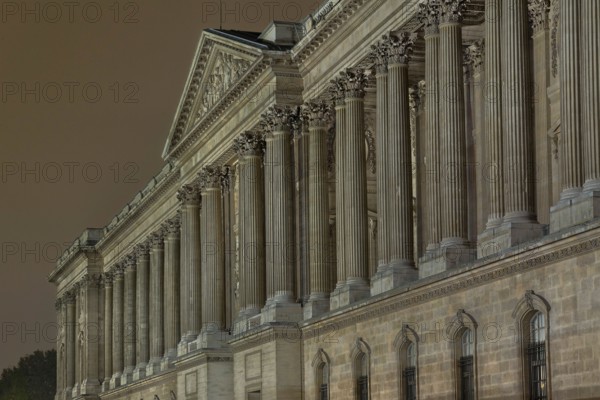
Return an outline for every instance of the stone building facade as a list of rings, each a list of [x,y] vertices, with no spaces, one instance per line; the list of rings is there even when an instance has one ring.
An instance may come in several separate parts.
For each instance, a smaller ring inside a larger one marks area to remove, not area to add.
[[[49,279],[57,288],[57,316],[61,329],[58,343],[56,399],[229,399],[244,400],[267,399],[593,399],[600,393],[600,181],[600,2],[595,0],[329,0],[301,23],[272,23],[261,33],[208,29],[203,32],[164,151],[165,167],[104,229],[87,229],[64,254]]]

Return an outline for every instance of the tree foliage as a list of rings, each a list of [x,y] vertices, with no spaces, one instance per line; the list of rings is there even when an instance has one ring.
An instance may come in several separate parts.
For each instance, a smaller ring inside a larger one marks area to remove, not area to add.
[[[0,376],[0,400],[53,400],[56,390],[56,350],[44,351],[38,351],[21,358],[16,367],[5,369]]]

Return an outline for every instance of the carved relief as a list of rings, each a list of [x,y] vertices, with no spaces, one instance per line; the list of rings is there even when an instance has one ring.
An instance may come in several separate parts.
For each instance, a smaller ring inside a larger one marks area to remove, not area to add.
[[[442,0],[440,10],[440,22],[445,23],[458,23],[462,22],[464,9],[468,0]]]
[[[390,39],[388,35],[384,35],[381,41],[376,44],[371,45],[371,51],[368,57],[369,59],[374,65],[375,70],[377,73],[384,74],[387,72],[388,59],[389,55],[389,43]]]
[[[200,185],[203,189],[205,188],[216,189],[224,187],[224,182],[227,178],[228,168],[215,165],[207,165],[201,169],[201,170],[198,174]]]
[[[469,66],[474,74],[480,73],[484,66],[485,49],[484,42],[484,38],[476,41],[466,48],[464,54],[464,60],[465,64]]]
[[[547,17],[550,10],[550,0],[529,0],[528,5],[529,17],[529,21],[533,35],[548,28],[548,21]]]
[[[402,32],[398,34],[390,36],[388,48],[389,54],[389,63],[408,64],[411,58],[414,48],[414,44],[418,37],[416,33]]]
[[[367,79],[363,69],[359,68],[349,68],[339,74],[344,82],[345,92],[345,98],[363,98],[365,94],[365,90]]]
[[[184,203],[191,203],[200,201],[200,195],[199,186],[195,182],[190,184],[186,184],[181,187],[177,192],[177,198],[180,202]]]
[[[425,35],[431,35],[439,33],[439,27],[441,7],[440,0],[428,0],[419,3],[419,20],[424,24]]]
[[[332,117],[331,108],[326,102],[322,101],[309,101],[303,105],[302,110],[304,116],[308,119],[310,126],[320,127],[324,127],[328,125],[331,121]]]
[[[266,144],[264,138],[262,134],[250,131],[246,131],[234,140],[233,148],[239,156],[246,156],[257,155],[262,156],[264,153]]]
[[[328,89],[330,96],[332,102],[337,105],[344,105],[346,86],[345,80],[342,78],[337,78],[330,81],[330,85]]]
[[[265,131],[265,133],[270,133],[276,131],[288,130],[295,133],[300,132],[299,108],[297,107],[275,105],[269,108],[261,117],[261,126]]]

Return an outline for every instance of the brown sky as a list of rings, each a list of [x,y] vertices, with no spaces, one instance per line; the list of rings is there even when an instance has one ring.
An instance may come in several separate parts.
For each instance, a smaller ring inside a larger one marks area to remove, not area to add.
[[[191,64],[194,51],[202,29],[219,26],[218,2],[184,0],[100,1],[62,2],[7,0],[0,5],[0,344],[0,370],[16,363],[20,357],[37,349],[52,348],[55,335],[54,286],[47,282],[47,276],[54,266],[58,253],[87,227],[103,227],[162,167],[161,153]],[[225,0],[223,28],[261,31],[271,19],[296,20],[314,10],[320,0],[234,2]]]

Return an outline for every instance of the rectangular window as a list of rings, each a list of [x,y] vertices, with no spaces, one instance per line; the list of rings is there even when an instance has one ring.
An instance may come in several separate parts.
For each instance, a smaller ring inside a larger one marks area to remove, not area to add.
[[[460,397],[461,400],[474,400],[474,385],[473,356],[468,356],[464,357],[461,357],[459,361],[460,381],[461,396]]]
[[[547,390],[546,385],[547,381],[546,370],[546,360],[545,343],[533,343],[529,345],[528,350],[530,380],[531,386],[530,391],[532,400],[547,400]]]
[[[358,378],[358,399],[361,400],[368,400],[368,376],[362,376]]]
[[[405,395],[405,400],[416,400],[416,380],[415,367],[409,367],[404,369],[404,375],[405,389],[404,387]]]
[[[327,384],[324,384],[320,385],[320,400],[328,400],[328,386]]]

